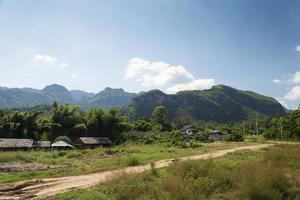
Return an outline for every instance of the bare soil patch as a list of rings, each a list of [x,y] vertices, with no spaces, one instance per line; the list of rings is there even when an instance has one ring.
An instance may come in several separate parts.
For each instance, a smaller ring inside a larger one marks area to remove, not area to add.
[[[5,173],[12,172],[24,172],[40,170],[56,169],[57,168],[65,167],[66,166],[58,165],[49,165],[37,163],[2,163],[0,166],[0,172],[7,172]]]

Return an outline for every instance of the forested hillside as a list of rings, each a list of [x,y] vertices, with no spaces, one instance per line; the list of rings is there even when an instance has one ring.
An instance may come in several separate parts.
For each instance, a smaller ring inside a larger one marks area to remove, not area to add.
[[[228,86],[222,85],[218,85],[208,90],[182,91],[172,95],[166,94],[158,90],[154,90],[137,94],[127,92],[122,89],[117,89],[107,88],[97,94],[76,90],[70,91],[63,86],[55,84],[47,86],[41,90],[26,88],[17,89],[0,88],[0,108],[12,108],[33,107],[39,105],[50,105],[55,101],[59,103],[77,104],[84,110],[94,107],[106,109],[114,106],[123,107],[121,113],[135,119],[143,117],[150,118],[153,110],[156,106],[162,105],[166,107],[168,111],[167,118],[168,122],[176,122],[180,123],[186,121],[192,122],[195,121],[212,121],[220,123],[233,123],[245,120],[255,116],[274,116],[281,115],[286,113],[285,108],[278,103],[275,99],[268,97],[249,91],[238,90]]]
[[[183,91],[173,95],[169,95],[157,90],[153,90],[145,93],[133,99],[133,101],[123,112],[130,116],[131,118],[135,119],[144,117],[149,118],[151,115],[153,109],[157,106],[162,105],[166,107],[168,111],[167,117],[168,121],[194,121],[198,120],[207,121],[213,121],[221,123],[232,123],[245,120],[255,116],[274,116],[286,114],[285,108],[273,98],[264,96],[250,91],[241,91],[225,85],[217,85],[208,90]]]

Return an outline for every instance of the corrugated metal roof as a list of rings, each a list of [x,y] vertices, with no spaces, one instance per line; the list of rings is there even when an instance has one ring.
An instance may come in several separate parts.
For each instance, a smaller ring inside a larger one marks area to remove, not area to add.
[[[68,147],[75,148],[75,147],[63,141],[57,141],[59,142],[55,142],[51,144],[51,147]]]
[[[34,144],[35,147],[40,148],[46,148],[51,147],[51,142],[49,141],[35,141]]]
[[[112,141],[107,137],[80,137],[79,139],[83,144],[87,144],[94,145],[92,144],[107,145],[112,144]]]
[[[35,142],[31,139],[20,139],[4,138],[0,138],[0,148],[29,148],[33,147],[33,142]]]

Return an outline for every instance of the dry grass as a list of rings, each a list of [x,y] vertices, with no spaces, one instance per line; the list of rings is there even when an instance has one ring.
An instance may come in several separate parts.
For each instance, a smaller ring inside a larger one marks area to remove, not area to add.
[[[259,152],[239,152],[231,154],[219,159],[203,161],[190,161],[179,163],[168,168],[148,172],[134,175],[123,175],[109,182],[87,190],[77,190],[56,196],[55,199],[104,199],[127,200],[137,199],[141,200],[145,199],[170,200],[228,199],[263,200],[291,200],[300,198],[300,183],[299,179],[300,165],[300,146],[288,145],[280,145],[267,150],[263,150]]]

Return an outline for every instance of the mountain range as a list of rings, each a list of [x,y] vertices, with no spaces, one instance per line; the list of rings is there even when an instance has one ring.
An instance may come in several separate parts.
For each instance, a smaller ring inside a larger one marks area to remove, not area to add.
[[[69,90],[63,86],[57,84],[53,84],[47,86],[41,90],[29,88],[12,88],[0,87],[0,108],[14,108],[33,107],[39,105],[48,105],[53,103],[53,101],[57,101],[59,103],[80,104],[81,108],[85,109],[93,107],[109,108],[113,106],[120,106],[125,105],[130,103],[131,101],[138,94],[125,92],[123,89],[118,89],[106,88],[102,91],[96,94],[83,91],[79,90]]]
[[[229,86],[221,85],[217,85],[207,90],[182,91],[175,94],[166,94],[158,90],[153,90],[137,94],[127,92],[121,89],[106,88],[98,93],[90,93],[79,90],[69,90],[63,86],[55,84],[51,84],[40,90],[29,88],[12,88],[0,87],[0,108],[14,108],[33,107],[39,105],[47,105],[52,104],[54,100],[60,103],[79,104],[83,110],[93,107],[109,108],[113,106],[120,106],[122,113],[134,119],[145,117],[150,118],[154,108],[159,105],[165,106],[168,110],[167,117],[168,121],[184,120],[188,119],[208,121],[214,121],[223,123],[240,121],[245,120],[258,115],[267,116],[282,115],[286,113],[285,108],[273,98],[265,96],[249,91],[238,90]]]

